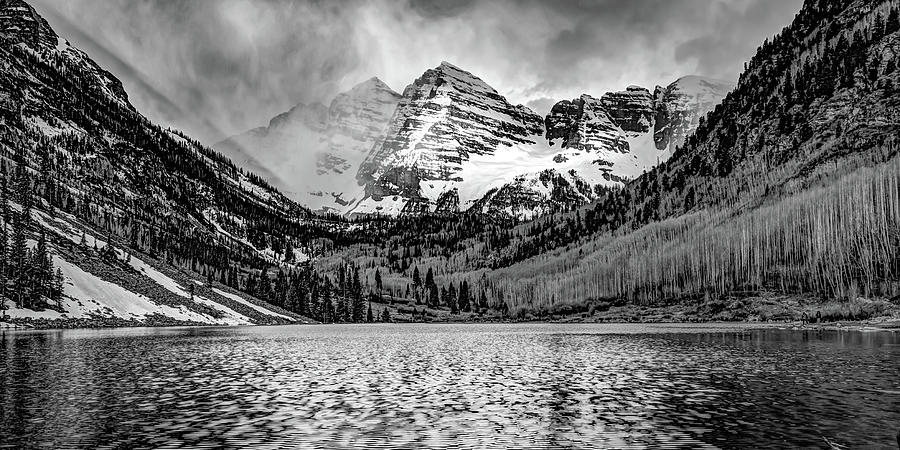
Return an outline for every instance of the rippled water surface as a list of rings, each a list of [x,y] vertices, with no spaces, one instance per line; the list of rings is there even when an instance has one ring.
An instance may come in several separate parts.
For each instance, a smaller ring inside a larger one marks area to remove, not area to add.
[[[738,326],[708,327],[632,325],[350,325],[334,326],[139,329],[8,332],[3,335],[0,368],[0,444],[11,447],[249,447],[619,447],[640,448],[681,447],[825,447],[828,441],[842,446],[897,448],[895,435],[900,429],[900,337],[897,333],[867,332],[749,330]]]

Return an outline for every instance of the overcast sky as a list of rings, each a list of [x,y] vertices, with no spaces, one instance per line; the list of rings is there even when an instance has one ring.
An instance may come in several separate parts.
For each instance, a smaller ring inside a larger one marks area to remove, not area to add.
[[[121,79],[135,106],[152,120],[184,130],[210,145],[222,138],[266,123],[268,119],[300,102],[329,101],[337,93],[376,75],[399,92],[424,71],[446,60],[481,77],[512,102],[527,104],[543,115],[555,101],[588,93],[596,96],[634,84],[651,88],[690,73],[734,81],[759,44],[789,24],[803,0],[586,0],[558,1],[528,0],[344,0],[298,1],[276,0],[33,0],[35,6],[59,33]]]

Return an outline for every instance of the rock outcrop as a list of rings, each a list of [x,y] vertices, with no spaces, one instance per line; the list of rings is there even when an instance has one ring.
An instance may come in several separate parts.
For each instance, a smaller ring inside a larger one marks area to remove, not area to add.
[[[687,137],[699,126],[699,119],[709,112],[724,99],[725,95],[734,88],[734,83],[695,76],[687,76],[681,78],[664,88],[658,86],[654,92],[654,137],[656,148],[669,154],[677,147],[682,145]]]

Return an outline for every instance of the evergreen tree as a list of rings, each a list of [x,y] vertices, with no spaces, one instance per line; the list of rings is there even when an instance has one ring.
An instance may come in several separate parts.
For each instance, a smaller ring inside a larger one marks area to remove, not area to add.
[[[33,294],[37,297],[44,296],[51,297],[51,284],[53,275],[51,258],[48,251],[45,232],[42,228],[33,257]]]
[[[377,267],[374,275],[376,287],[378,294],[381,295],[382,289],[382,280],[380,271]]]
[[[311,282],[310,293],[310,307],[309,313],[310,317],[323,323],[321,301],[321,293],[317,276],[314,273],[310,281]]]
[[[0,223],[0,319],[4,314],[6,307],[8,272],[9,267],[8,258],[8,251],[7,246],[8,244],[6,219],[4,218]]]
[[[7,225],[10,221],[9,204],[9,195],[7,178],[5,173],[0,173],[0,220]],[[6,170],[1,168],[0,168],[0,170]]]
[[[348,314],[348,307],[346,299],[339,290],[337,297],[335,298],[335,322],[348,322],[349,320],[350,314]],[[339,287],[341,278],[339,275]]]
[[[10,255],[9,260],[11,264],[9,274],[11,281],[10,286],[10,290],[13,294],[17,307],[31,307],[27,304],[28,293],[27,272],[28,265],[25,225],[23,217],[24,213],[13,214],[12,239],[9,253]]]
[[[381,321],[386,323],[390,323],[391,322],[391,318],[390,313],[387,307],[385,307],[382,312],[381,317]]]
[[[65,279],[61,269],[57,268],[53,278],[52,287],[51,298],[56,304],[58,310],[62,311],[62,302],[64,291],[64,285]]]
[[[285,254],[284,261],[288,263],[292,263],[295,261],[295,257],[294,248],[290,238],[287,238],[285,242]]]
[[[419,270],[417,266],[414,268],[413,275],[413,279],[412,277],[414,287],[417,288],[421,287],[421,279]]]
[[[362,293],[358,267],[354,267],[351,280],[352,317],[352,321],[357,323],[365,321],[365,305]]]
[[[258,287],[258,291],[256,296],[266,301],[272,301],[272,293],[271,280],[268,274],[268,269],[262,269],[260,275]]]
[[[451,313],[458,313],[457,298],[458,296],[456,288],[452,282],[451,282],[448,290],[447,307],[451,309]]]
[[[334,309],[332,301],[333,290],[332,283],[329,277],[325,276],[323,281],[321,291],[321,300],[322,304],[321,319],[322,323],[334,323]]]
[[[439,292],[436,285],[432,284],[427,289],[425,301],[426,306],[432,306],[436,305],[439,300]]]
[[[371,303],[369,300],[368,304],[366,316],[366,322],[371,324],[374,320],[372,308]]]
[[[469,288],[467,281],[464,279],[460,285],[459,292],[459,297],[458,301],[460,310],[468,312],[471,311],[471,306]]]

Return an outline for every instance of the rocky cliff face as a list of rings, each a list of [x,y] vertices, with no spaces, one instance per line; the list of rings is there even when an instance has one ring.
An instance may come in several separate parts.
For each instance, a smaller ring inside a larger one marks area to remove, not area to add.
[[[684,141],[697,127],[700,119],[715,107],[733,87],[733,83],[695,76],[685,76],[664,88],[657,85],[652,96],[649,90],[638,86],[630,86],[624,91],[604,94],[599,100],[587,95],[572,101],[561,101],[555,105],[546,119],[547,137],[551,143],[560,138],[562,147],[629,153],[633,155],[641,171],[668,159],[675,147],[682,145]]]
[[[254,129],[216,144],[215,148],[230,157],[241,166],[261,175],[294,199],[316,210],[342,213],[349,203],[360,199],[362,189],[356,182],[357,170],[374,145],[383,139],[388,123],[401,96],[377,78],[371,78],[336,96],[328,107],[320,103],[300,104],[270,120],[268,126]]]
[[[357,176],[365,186],[364,197],[347,211],[351,214],[411,214],[475,209],[487,213],[529,217],[558,208],[566,208],[593,200],[600,186],[619,186],[667,158],[672,148],[697,126],[699,118],[727,93],[727,83],[714,82],[698,77],[686,77],[665,88],[657,88],[653,95],[646,87],[630,86],[625,91],[608,93],[598,99],[587,94],[557,103],[543,121],[527,108],[512,105],[479,78],[448,63],[443,63],[438,67],[427,71],[405,90],[383,141],[377,144],[361,166]]]
[[[649,91],[645,88],[637,86],[629,86],[625,91],[606,93],[601,98],[601,105],[606,110],[617,126],[626,132],[643,134],[650,130],[653,119],[653,112],[654,108],[653,99]]]
[[[665,88],[657,87],[653,95],[646,88],[631,86],[624,91],[608,93],[598,99],[586,94],[578,98],[557,103],[545,119],[545,130],[547,141],[551,148],[560,147],[548,161],[540,158],[521,166],[515,179],[487,192],[471,206],[491,214],[505,214],[525,218],[562,208],[568,208],[594,200],[603,186],[620,186],[668,158],[673,150],[697,127],[700,118],[713,108],[729,91],[731,84],[699,77],[684,77]]]
[[[556,103],[545,119],[546,137],[552,145],[558,141],[561,147],[590,151],[605,150],[624,153],[628,151],[628,144],[622,129],[614,122],[607,109],[601,101],[589,95],[585,94],[580,97],[570,101],[566,100]]]
[[[681,78],[664,88],[657,86],[653,98],[655,104],[654,111],[654,139],[657,149],[665,152],[668,156],[677,147],[683,145],[684,141],[699,126],[699,119],[712,110],[734,87],[734,83],[695,76],[687,76]]]
[[[428,209],[432,209],[443,191],[443,186],[459,180],[458,173],[464,164],[474,156],[488,156],[501,153],[512,145],[532,145],[543,131],[542,119],[528,108],[513,105],[479,78],[444,61],[440,66],[429,70],[405,89],[384,140],[377,144],[358,172],[358,180],[365,185],[366,199],[354,207],[354,213],[418,212]],[[442,187],[423,189],[422,182]]]

